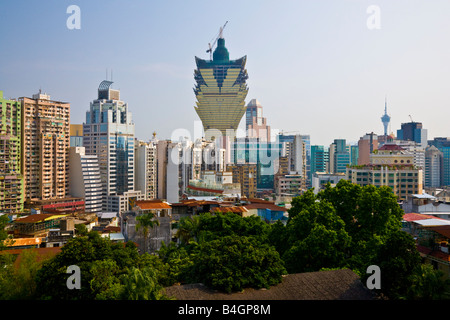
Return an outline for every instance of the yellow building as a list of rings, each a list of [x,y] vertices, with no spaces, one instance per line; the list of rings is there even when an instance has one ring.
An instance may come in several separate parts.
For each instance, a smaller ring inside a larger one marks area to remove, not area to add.
[[[362,185],[388,186],[392,188],[393,192],[401,201],[406,200],[407,196],[411,194],[422,194],[423,190],[423,173],[422,169],[415,167],[413,164],[414,155],[407,153],[404,149],[397,145],[393,144],[385,144],[371,155],[371,160],[369,165],[352,166],[347,168],[346,174],[346,178],[355,184]]]
[[[236,130],[246,110],[245,101],[248,91],[246,83],[248,76],[245,68],[246,60],[246,56],[236,60],[230,60],[228,51],[225,46],[225,41],[221,36],[217,42],[217,47],[214,52],[212,60],[205,60],[195,57],[197,68],[194,72],[194,76],[196,83],[194,90],[197,100],[195,109],[202,122],[205,133],[209,130],[220,130],[222,135],[226,135],[226,130]]]
[[[227,170],[232,172],[233,179],[233,183],[237,183],[240,184],[241,192],[241,196],[249,198],[255,198],[257,189],[257,164],[235,164],[227,166]]]

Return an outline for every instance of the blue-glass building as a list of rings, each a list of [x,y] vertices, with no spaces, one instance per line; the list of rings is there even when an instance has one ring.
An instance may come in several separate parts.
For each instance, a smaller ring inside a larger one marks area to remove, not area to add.
[[[311,146],[311,173],[313,174],[316,172],[327,172],[327,165],[329,161],[329,153],[327,149],[323,146],[319,145],[315,145]]]
[[[345,173],[347,166],[351,164],[351,158],[350,149],[347,145],[345,139],[335,139],[333,144],[329,147],[332,148],[332,155],[333,173]],[[331,158],[331,153],[330,156]]]
[[[450,138],[437,137],[427,143],[434,146],[443,153],[443,160],[442,171],[441,176],[442,174],[442,181],[443,185],[448,186],[450,186]]]
[[[135,129],[127,103],[120,100],[120,91],[111,88],[112,81],[102,81],[98,89],[98,99],[91,102],[89,111],[86,112],[86,121],[83,125],[83,145],[86,150],[86,155],[97,155],[99,164],[103,188],[103,196],[121,195],[125,192],[134,190],[134,143]]]
[[[410,141],[414,141],[424,147],[428,146],[427,145],[427,130],[423,128],[422,123],[418,122],[411,122],[407,123],[402,123],[401,125],[401,129],[397,130],[397,139],[401,140]]]
[[[275,167],[276,161],[281,155],[282,149],[282,145],[279,141],[273,142],[261,141],[257,138],[237,138],[233,145],[231,155],[233,162],[237,164],[257,164],[257,189],[274,189],[274,177],[276,168]]]

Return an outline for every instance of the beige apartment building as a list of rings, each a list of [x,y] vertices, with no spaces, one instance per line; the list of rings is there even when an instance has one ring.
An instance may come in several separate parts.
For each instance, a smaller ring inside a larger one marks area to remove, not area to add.
[[[227,171],[232,171],[233,183],[237,183],[240,184],[241,192],[241,196],[249,198],[255,198],[257,189],[257,168],[256,164],[235,164],[227,166]]]
[[[423,170],[414,165],[414,155],[407,152],[400,146],[393,144],[386,144],[370,155],[370,164],[354,166],[347,168],[346,179],[356,184],[363,185],[387,186],[391,187],[394,193],[400,201],[406,200],[407,196],[413,194],[422,194],[423,190]]]
[[[18,99],[22,104],[22,121],[23,125],[22,129],[23,149],[23,166],[25,193],[25,200],[38,199],[38,200],[59,199],[67,197],[69,186],[68,180],[69,172],[69,142],[70,104],[65,102],[54,101],[50,99],[49,95],[40,92],[31,98],[23,97]]]

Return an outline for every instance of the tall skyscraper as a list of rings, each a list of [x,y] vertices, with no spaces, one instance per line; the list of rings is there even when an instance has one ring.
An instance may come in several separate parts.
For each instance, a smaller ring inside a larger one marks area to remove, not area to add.
[[[248,91],[246,81],[248,77],[245,67],[247,57],[245,56],[236,60],[230,60],[228,51],[225,45],[225,40],[221,33],[217,41],[217,47],[214,52],[212,60],[205,60],[195,57],[197,68],[194,72],[194,76],[196,83],[194,90],[197,100],[195,109],[202,122],[205,131],[212,129],[220,130],[224,137],[227,129],[231,129],[235,132],[246,110],[245,101]]]
[[[97,155],[99,164],[103,187],[104,206],[104,210],[108,210],[106,207],[107,197],[124,195],[127,192],[134,191],[135,167],[134,154],[135,150],[134,145],[134,139],[135,127],[132,121],[132,116],[128,109],[128,104],[120,99],[120,91],[110,88],[113,82],[104,80],[100,84],[98,90],[98,98],[90,103],[90,110],[86,112],[86,121],[83,125],[83,144],[86,149],[86,155]]]
[[[311,148],[311,173],[313,174],[317,172],[327,172],[328,170],[328,165],[329,159],[328,148],[327,150],[324,146],[318,145],[312,145]]]
[[[443,156],[442,173],[442,183],[445,187],[450,185],[450,138],[446,137],[437,137],[435,138],[429,142],[429,144],[435,146],[438,150],[442,152]]]
[[[424,187],[441,187],[443,184],[443,153],[439,149],[434,146],[428,146],[425,151],[425,159],[424,182]]]
[[[345,173],[347,165],[351,165],[351,160],[350,147],[346,145],[346,139],[335,139],[333,143],[330,145],[329,154],[329,160],[330,162],[329,169],[331,173]]]
[[[3,92],[0,90],[0,181],[0,213],[5,214],[17,213],[23,211],[23,199],[24,195],[23,188],[23,177],[21,165],[22,146],[21,139],[22,135],[21,116],[21,105],[19,101],[8,100],[3,98]]]
[[[135,189],[140,191],[144,194],[145,200],[151,200],[157,198],[157,160],[156,143],[151,142],[137,141],[136,139],[135,150],[135,166],[136,170]]]
[[[271,137],[270,126],[267,125],[267,120],[262,116],[263,110],[262,106],[257,99],[253,99],[247,104],[246,115],[246,123],[247,137],[252,138],[258,138],[262,141],[270,141]]]
[[[98,163],[98,159],[96,155],[85,155],[85,147],[69,147],[69,191],[72,196],[84,198],[85,206],[85,211],[91,213],[98,213],[102,211],[102,187],[100,171]]]
[[[359,146],[357,145],[351,145],[350,147],[349,145],[350,151],[350,165],[356,165],[358,164],[359,152]]]
[[[408,123],[402,123],[401,125],[401,129],[397,131],[397,136],[398,140],[413,141],[420,144],[424,149],[427,145],[427,129],[423,129],[422,123],[418,122],[410,122]]]
[[[384,132],[384,136],[387,136],[388,134],[388,129],[391,117],[387,114],[387,100],[385,100],[385,112],[383,116],[381,118],[382,124],[383,122]]]
[[[40,200],[60,199],[65,198],[68,194],[69,187],[68,178],[69,174],[68,170],[69,163],[68,159],[69,143],[70,103],[51,100],[49,95],[40,93],[33,95],[31,99],[26,97],[19,98],[22,104],[23,116],[23,148],[24,152],[23,159],[23,171],[25,179],[25,200],[35,199]]]

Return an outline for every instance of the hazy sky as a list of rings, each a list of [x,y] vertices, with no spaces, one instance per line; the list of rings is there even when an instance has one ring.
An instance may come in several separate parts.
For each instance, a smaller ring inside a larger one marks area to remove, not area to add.
[[[121,90],[121,99],[128,102],[136,127],[136,137],[147,141],[155,130],[161,139],[170,138],[174,129],[185,128],[193,133],[195,121],[200,121],[194,109],[195,101],[193,71],[195,67],[195,56],[206,59],[208,44],[217,34],[220,27],[228,20],[224,35],[231,60],[247,55],[247,64],[249,93],[246,102],[256,97],[264,107],[264,115],[273,129],[310,134],[312,144],[329,145],[336,137],[356,141],[367,132],[384,133],[381,119],[386,94],[391,122],[391,131],[395,133],[403,122],[418,121],[428,130],[428,138],[450,135],[450,1],[376,0],[285,1],[240,0],[216,1],[209,0],[157,1],[118,0],[72,1],[2,1],[0,6],[0,88],[8,98],[30,97],[40,89],[53,99],[71,102],[71,123],[83,123],[91,101],[96,99],[98,85],[106,76],[106,70],[113,70],[113,88]],[[66,13],[67,7],[74,4],[80,8],[81,29],[68,30],[66,23],[71,14]],[[366,10],[371,4],[379,7],[380,29],[368,29],[367,22],[374,15]]]

